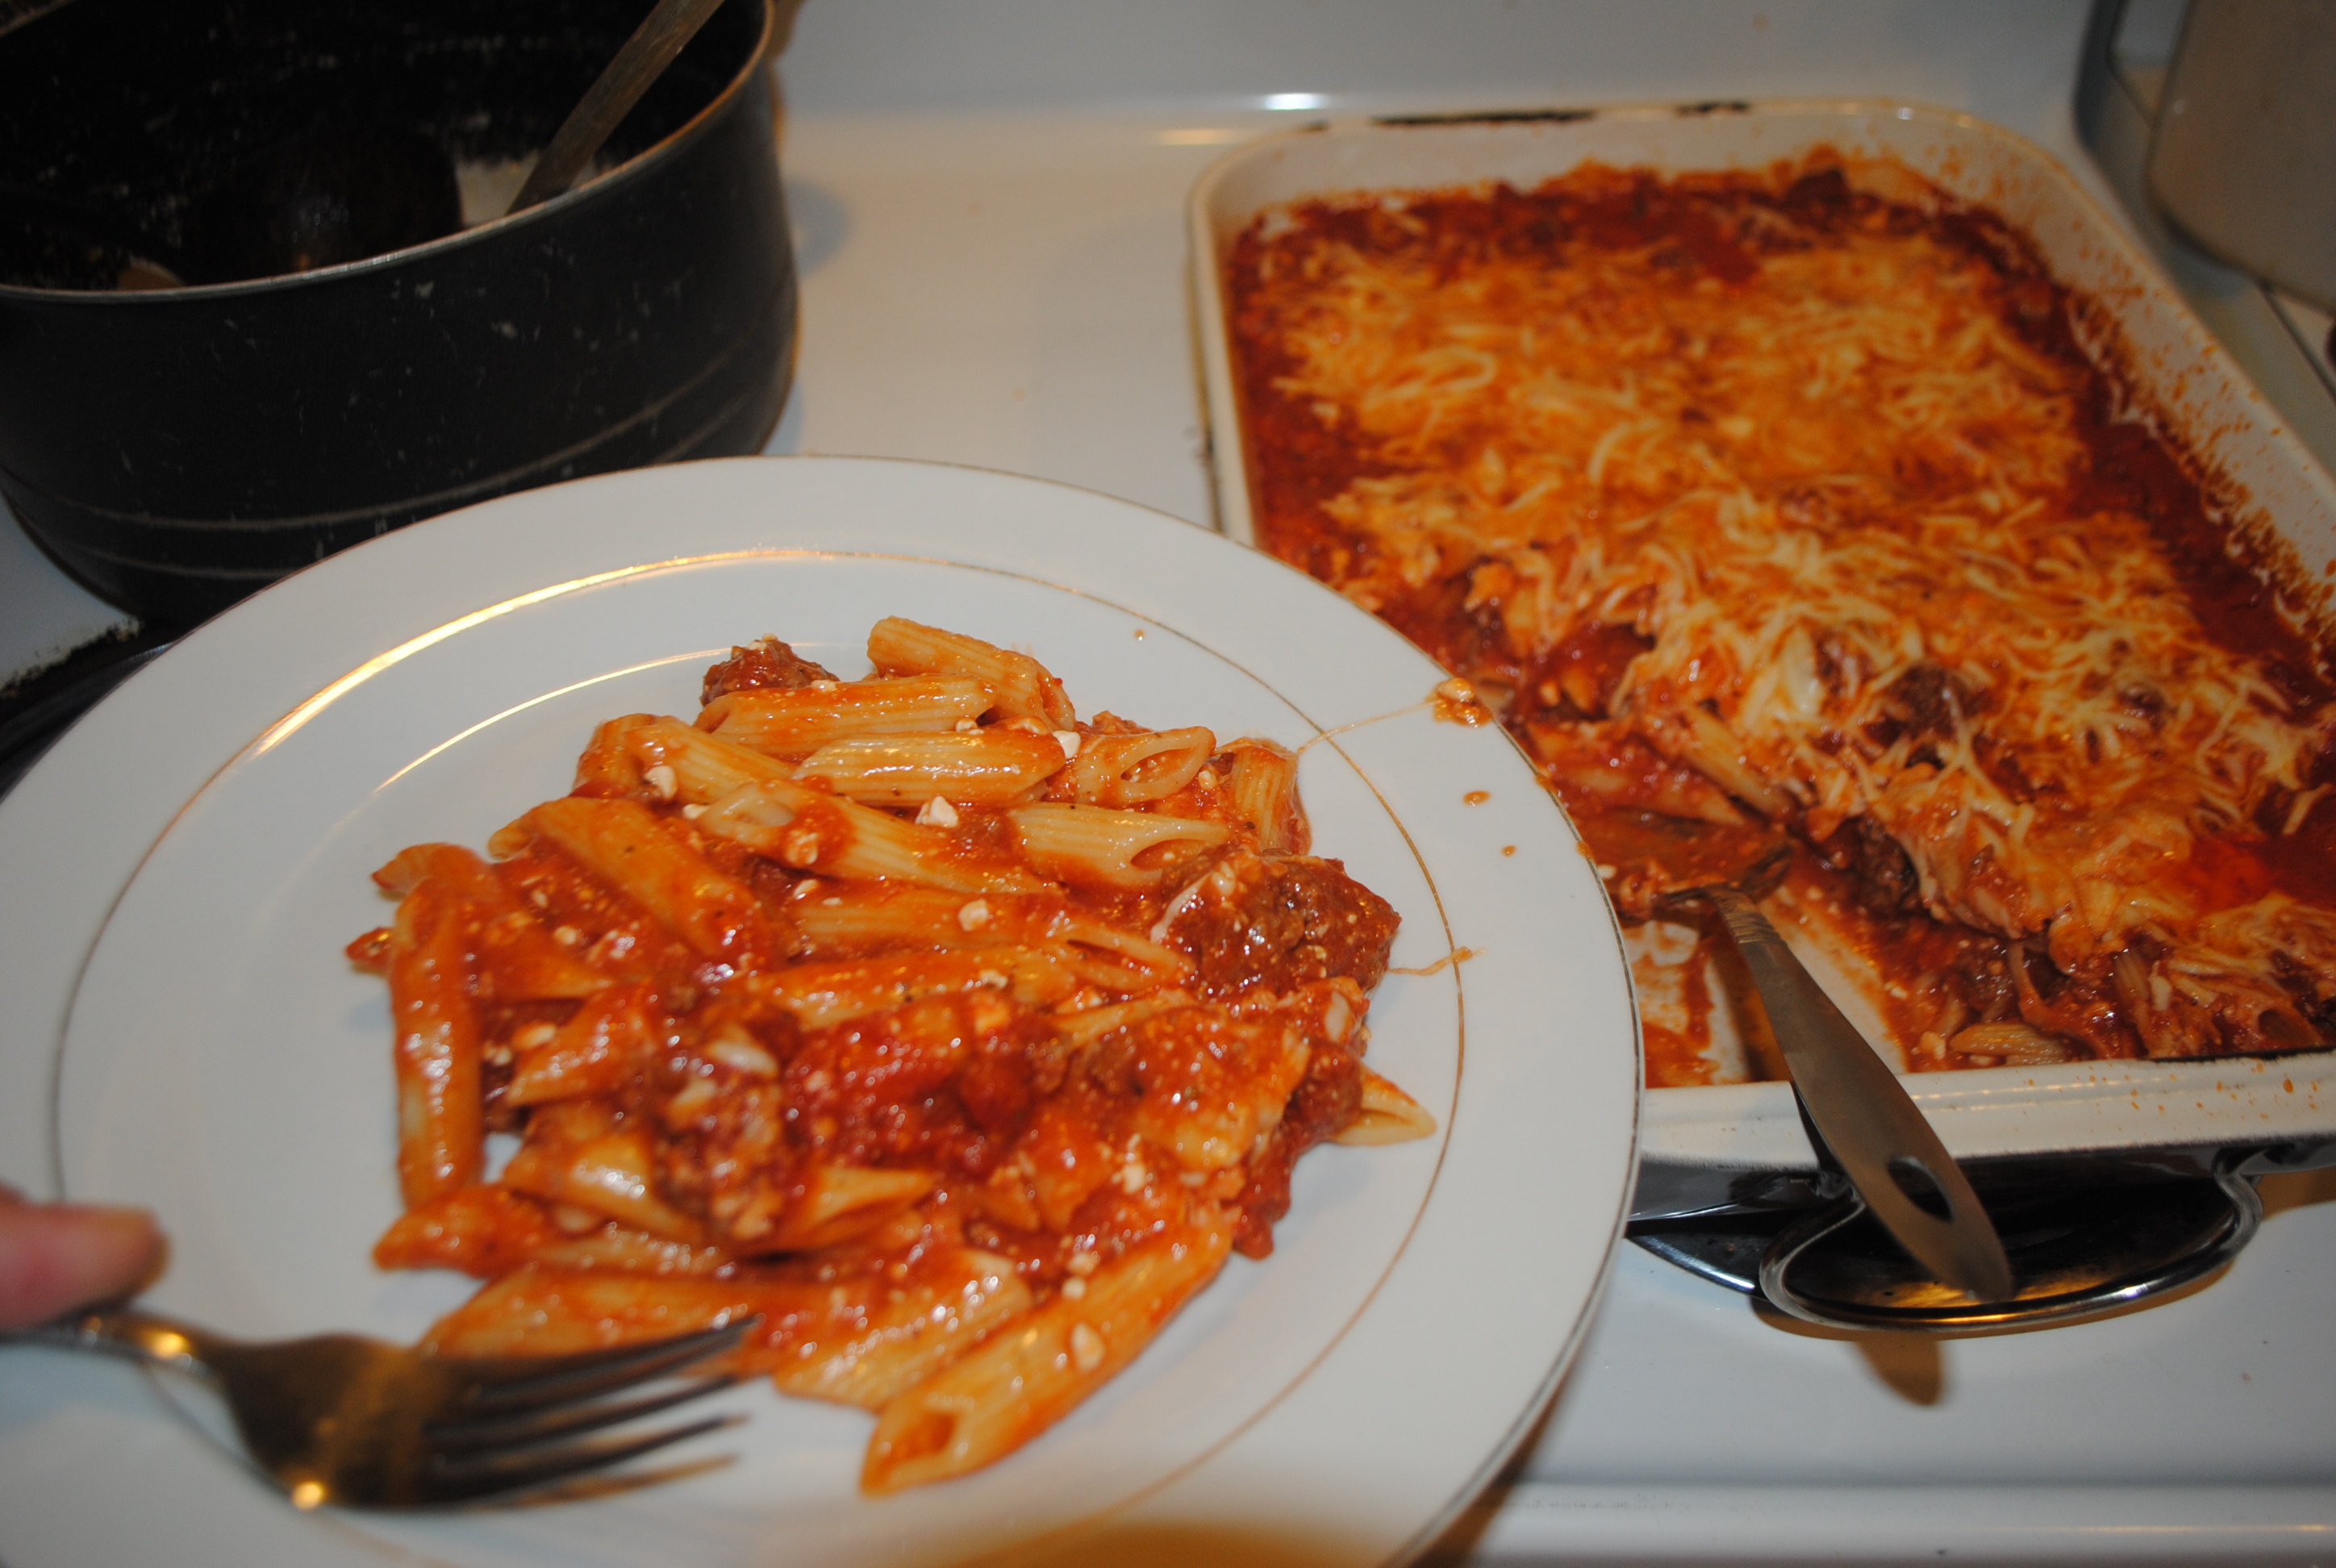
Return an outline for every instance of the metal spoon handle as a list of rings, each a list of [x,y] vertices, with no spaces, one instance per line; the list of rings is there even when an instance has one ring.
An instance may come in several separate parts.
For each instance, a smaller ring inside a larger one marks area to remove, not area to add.
[[[1806,971],[1756,904],[1735,889],[1722,886],[1706,890],[1743,958],[1809,1120],[1877,1220],[1918,1261],[1942,1280],[1982,1302],[2010,1300],[2014,1288],[2009,1262],[1995,1229],[1962,1173],[1898,1079]],[[1909,1198],[1894,1173],[1920,1173],[1945,1200],[1950,1215],[1940,1219]]]
[[[549,142],[507,211],[515,214],[563,192],[598,151],[629,111],[725,0],[661,0],[599,76]]]

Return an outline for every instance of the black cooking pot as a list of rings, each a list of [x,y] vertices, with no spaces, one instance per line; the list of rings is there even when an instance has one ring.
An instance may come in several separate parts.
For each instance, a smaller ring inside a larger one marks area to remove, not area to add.
[[[610,139],[599,177],[539,208],[366,258],[368,220],[392,242],[419,200],[423,236],[453,223],[452,179],[502,190],[468,200],[498,213],[519,175],[645,14],[646,0],[69,0],[0,33],[0,490],[33,537],[96,592],[161,625],[190,625],[288,571],[405,522],[534,484],[669,460],[756,452],[775,424],[788,384],[797,308],[765,64],[775,21],[771,0],[729,0]],[[228,282],[258,244],[239,229],[287,211],[287,168],[306,180],[322,161],[394,188],[349,196],[316,270]]]

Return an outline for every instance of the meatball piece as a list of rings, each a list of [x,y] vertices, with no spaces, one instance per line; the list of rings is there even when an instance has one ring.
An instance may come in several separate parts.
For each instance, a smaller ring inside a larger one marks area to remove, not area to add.
[[[700,705],[710,705],[719,696],[734,692],[755,689],[799,689],[815,681],[838,679],[822,666],[796,656],[790,646],[768,635],[745,647],[733,646],[730,658],[709,667],[704,678]]]
[[[1387,901],[1347,875],[1340,861],[1310,857],[1268,857],[1242,850],[1222,860],[1177,900],[1165,929],[1165,941],[1195,961],[1202,994],[1218,1000],[1260,988],[1280,993],[1312,981],[1346,975],[1368,991],[1383,977],[1400,917]]]

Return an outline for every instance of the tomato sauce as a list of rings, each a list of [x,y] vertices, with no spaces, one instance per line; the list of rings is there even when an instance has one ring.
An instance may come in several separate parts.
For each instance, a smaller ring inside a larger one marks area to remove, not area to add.
[[[1269,260],[1293,229],[1365,255],[1426,266],[1447,284],[1484,258],[1533,258],[1556,269],[1582,248],[1650,252],[1653,267],[1731,288],[1756,275],[1763,256],[1852,228],[1927,234],[1977,263],[1994,311],[2029,349],[2065,368],[2078,392],[2075,431],[2085,453],[2057,501],[2067,517],[2115,513],[2141,519],[2208,640],[2254,663],[2299,716],[2336,700],[2326,648],[2284,616],[2268,562],[2224,523],[2210,473],[2145,414],[2115,366],[2097,365],[2077,336],[2095,306],[2056,282],[2026,237],[1984,208],[1914,209],[1854,189],[1838,169],[1816,169],[1779,188],[1763,176],[1589,170],[1531,191],[1508,187],[1298,206],[1272,239],[1254,224],[1234,245],[1226,265],[1238,390],[1258,538],[1270,551],[1335,585],[1370,578],[1375,539],[1338,522],[1333,503],[1360,482],[1398,474],[1405,467],[1351,418],[1329,418],[1301,393],[1292,352],[1275,336]],[[1882,1003],[1920,1068],[1963,1065],[1926,1037],[1942,1018],[1983,1022],[2049,1018],[2074,1050],[2100,1057],[2142,1053],[2105,962],[2063,976],[1997,937],[1934,920],[1912,894],[1912,873],[1882,851],[1814,844],[1797,819],[1736,827],[1681,820],[1679,766],[1630,736],[1577,742],[1575,726],[1605,719],[1619,675],[1649,644],[1625,624],[1593,624],[1533,660],[1516,655],[1497,594],[1483,592],[1476,556],[1447,547],[1443,568],[1371,604],[1380,616],[1456,674],[1467,675],[1531,752],[1543,745],[1608,746],[1596,795],[1572,785],[1561,792],[1621,904],[1644,909],[1629,890],[1722,881],[1780,826],[1803,840],[1790,879],[1795,895],[1844,911],[1840,928],[1897,984]],[[2293,796],[2275,793],[2261,818],[2204,838],[2172,882],[2205,914],[2280,894],[2336,909],[2336,787],[2290,821]],[[1695,1082],[1708,1068],[1694,1034],[1649,1026],[1650,1083]],[[1903,497],[1952,499],[1963,478],[1920,459],[1900,463],[1892,478]],[[2026,787],[2015,757],[1987,764],[2014,799]],[[2336,749],[2321,756],[2310,784],[2336,786]],[[1745,220],[1761,208],[1790,219],[1790,227]]]

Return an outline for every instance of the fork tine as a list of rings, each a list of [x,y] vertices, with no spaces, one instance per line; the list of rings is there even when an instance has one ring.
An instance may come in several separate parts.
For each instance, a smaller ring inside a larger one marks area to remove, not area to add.
[[[466,1416],[512,1414],[577,1401],[671,1374],[735,1347],[761,1320],[758,1315],[719,1327],[650,1342],[558,1359],[499,1360],[462,1369],[474,1372],[475,1381],[459,1398],[459,1407]]]
[[[609,1466],[730,1424],[738,1418],[719,1415],[638,1437],[618,1438],[546,1449],[539,1448],[433,1461],[421,1478],[430,1503],[453,1503],[533,1489],[565,1478]]]
[[[422,1436],[442,1454],[448,1455],[490,1448],[510,1449],[565,1437],[638,1418],[734,1385],[735,1378],[719,1375],[693,1379],[677,1387],[629,1400],[567,1405],[511,1415],[424,1423]]]

